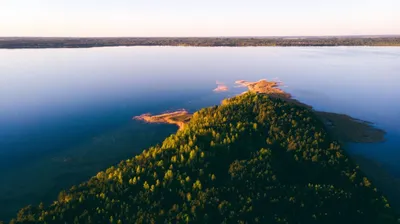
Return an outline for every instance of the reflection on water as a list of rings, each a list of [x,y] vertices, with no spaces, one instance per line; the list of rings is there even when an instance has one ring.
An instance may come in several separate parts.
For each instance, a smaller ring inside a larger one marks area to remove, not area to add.
[[[289,48],[204,48],[182,47],[119,47],[113,48],[69,49],[0,50],[0,209],[6,216],[12,214],[18,207],[43,200],[48,201],[55,197],[58,191],[86,179],[102,169],[118,162],[161,140],[176,130],[175,126],[159,125],[146,125],[131,120],[132,116],[150,112],[154,113],[183,108],[194,111],[202,107],[218,104],[223,98],[240,93],[244,89],[234,88],[234,81],[242,79],[255,81],[264,78],[282,80],[286,86],[284,90],[318,110],[345,113],[357,118],[370,121],[388,132],[387,142],[378,144],[355,144],[350,146],[351,152],[360,153],[387,165],[400,175],[399,155],[400,123],[399,85],[400,81],[400,51],[396,48],[387,47]],[[213,92],[217,81],[227,86],[227,92]]]

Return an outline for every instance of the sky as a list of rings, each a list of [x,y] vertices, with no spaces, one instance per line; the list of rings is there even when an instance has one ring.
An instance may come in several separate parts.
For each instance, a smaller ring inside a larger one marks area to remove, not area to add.
[[[373,35],[400,34],[400,0],[253,0],[203,0],[199,1],[179,0],[36,0],[0,0],[0,36],[79,36],[83,37],[128,36],[260,36],[299,36],[322,35]]]

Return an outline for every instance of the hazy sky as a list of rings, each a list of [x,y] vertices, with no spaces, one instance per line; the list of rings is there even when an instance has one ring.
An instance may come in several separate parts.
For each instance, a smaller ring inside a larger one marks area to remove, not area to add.
[[[181,0],[0,0],[0,36],[263,36],[286,35],[353,35],[376,34],[400,34],[400,0],[240,0],[203,0],[199,1]]]

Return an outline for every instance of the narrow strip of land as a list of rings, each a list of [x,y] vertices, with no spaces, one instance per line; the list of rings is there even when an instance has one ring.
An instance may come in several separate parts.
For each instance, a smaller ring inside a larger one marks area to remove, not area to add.
[[[148,123],[163,123],[174,124],[178,126],[181,130],[184,126],[186,122],[187,123],[190,119],[192,115],[192,114],[187,113],[189,112],[185,110],[180,110],[172,112],[168,112],[158,115],[152,115],[148,113],[147,114],[143,114],[139,116],[136,116],[132,119],[144,121]]]
[[[0,49],[37,48],[81,48],[100,47],[123,46],[183,46],[206,47],[233,47],[278,46],[288,47],[291,46],[400,46],[400,36],[392,35],[382,36],[351,36],[309,37],[218,37],[136,37],[92,38],[42,37],[0,37]]]

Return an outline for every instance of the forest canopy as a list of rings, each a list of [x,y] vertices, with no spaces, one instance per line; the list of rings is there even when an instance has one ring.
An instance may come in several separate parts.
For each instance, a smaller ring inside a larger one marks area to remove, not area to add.
[[[51,205],[43,205],[29,206],[22,209],[10,223],[306,223],[397,223],[397,218],[388,201],[365,176],[358,167],[346,154],[341,147],[326,131],[322,122],[311,109],[287,102],[281,99],[253,93],[247,93],[224,101],[222,105],[202,109],[194,114],[190,121],[182,128],[159,145],[149,148],[138,155],[100,172],[88,181],[66,191],[60,192],[58,199]]]

